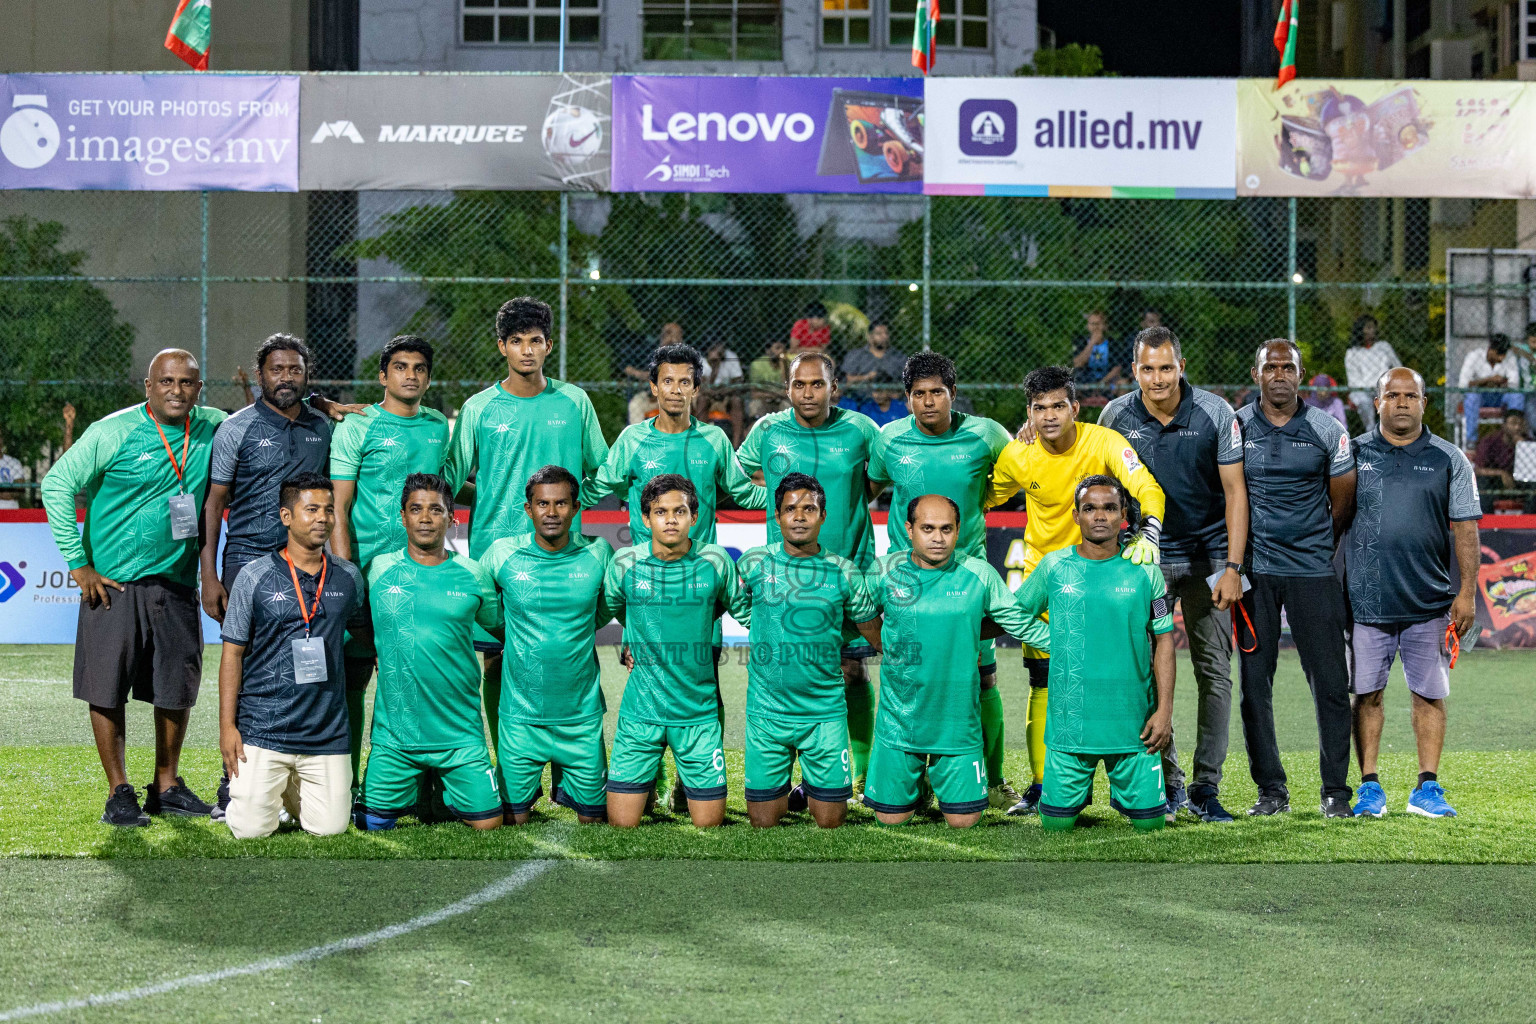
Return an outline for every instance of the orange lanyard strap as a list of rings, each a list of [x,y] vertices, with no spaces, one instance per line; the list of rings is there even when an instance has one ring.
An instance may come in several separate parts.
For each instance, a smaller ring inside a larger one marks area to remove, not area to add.
[[[296,569],[286,548],[282,553],[290,568],[290,575],[295,591],[301,613],[305,623],[306,638],[309,637],[312,618],[319,614],[324,584],[328,567],[328,560],[323,558],[313,606],[312,608],[306,606],[297,575]]]
[[[190,425],[191,413],[187,415],[184,421],[184,436],[181,463],[179,464],[160,423],[146,401],[145,410],[149,417],[156,426],[178,479],[179,484],[184,493],[184,468],[187,463],[187,456],[190,438]]]
[[[1454,622],[1448,624],[1445,636],[1445,648],[1449,656],[1449,663],[1448,668],[1454,668],[1460,651],[1460,645],[1459,636],[1456,631]]]
[[[1243,647],[1239,639],[1238,622],[1237,615],[1232,615],[1233,645],[1242,653],[1255,653],[1258,649],[1258,638],[1250,617],[1243,603],[1239,601],[1234,606],[1235,610],[1241,613],[1242,619],[1246,623],[1249,634],[1253,639],[1252,647]]]

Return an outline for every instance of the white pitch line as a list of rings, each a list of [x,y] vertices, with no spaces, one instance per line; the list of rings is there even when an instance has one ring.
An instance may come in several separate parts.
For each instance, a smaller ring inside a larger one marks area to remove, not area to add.
[[[61,1012],[123,1003],[187,988],[212,984],[240,977],[282,970],[322,959],[337,953],[362,949],[430,927],[506,897],[535,880],[559,862],[544,860],[527,862],[509,875],[456,902],[432,912],[364,934],[335,941],[283,956],[265,959],[246,965],[181,977],[150,985],[71,1000],[37,1004],[0,1012],[0,1023]]]

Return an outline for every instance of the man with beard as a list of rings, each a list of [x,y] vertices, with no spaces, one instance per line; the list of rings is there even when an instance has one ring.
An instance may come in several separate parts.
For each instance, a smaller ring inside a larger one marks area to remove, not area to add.
[[[279,332],[269,337],[257,350],[255,362],[261,397],[220,424],[213,441],[208,493],[202,509],[205,542],[201,552],[203,611],[222,624],[231,587],[243,566],[282,547],[288,534],[280,518],[282,481],[308,473],[327,476],[331,430],[330,422],[301,398],[309,393],[310,350],[299,338]],[[220,785],[218,806],[212,814],[218,821],[227,805],[228,777]],[[216,564],[220,533],[227,509],[228,527],[221,567]]]

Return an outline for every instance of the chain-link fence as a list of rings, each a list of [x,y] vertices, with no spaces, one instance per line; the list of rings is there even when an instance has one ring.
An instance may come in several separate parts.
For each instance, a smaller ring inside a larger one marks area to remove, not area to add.
[[[870,321],[885,321],[897,352],[931,348],[957,360],[962,396],[974,410],[1014,426],[1023,416],[1022,375],[1042,363],[1080,361],[1090,408],[1129,379],[1130,337],[1155,316],[1181,336],[1191,380],[1242,400],[1257,341],[1294,335],[1304,353],[1307,375],[1326,374],[1348,407],[1344,355],[1368,313],[1402,361],[1421,370],[1434,390],[1445,384],[1445,249],[1457,246],[1515,247],[1519,242],[1514,202],[1376,199],[1187,201],[1071,198],[415,192],[260,194],[0,192],[0,427],[7,451],[32,480],[64,442],[63,406],[75,409],[74,432],[135,398],[148,356],[164,346],[184,347],[202,355],[210,403],[232,408],[248,400],[234,376],[265,336],[280,329],[304,335],[316,352],[316,376],[327,389],[366,399],[379,397],[372,361],[388,337],[410,331],[439,346],[432,401],[451,413],[471,393],[506,373],[492,336],[493,311],[511,295],[533,293],[557,307],[558,350],[551,371],[591,391],[610,437],[623,427],[641,382],[625,368],[643,367],[665,323],[679,324],[685,340],[716,356],[714,413],[741,431],[778,369],[771,356],[815,303],[823,303],[834,356],[865,346]],[[873,381],[851,388],[865,402],[893,397]],[[1446,436],[1446,404],[1437,402],[1430,424]],[[1484,286],[1529,291],[1531,282]]]

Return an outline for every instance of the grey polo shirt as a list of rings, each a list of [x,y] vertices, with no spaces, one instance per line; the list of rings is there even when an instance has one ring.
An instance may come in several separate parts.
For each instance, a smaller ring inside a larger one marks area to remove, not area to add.
[[[260,400],[228,417],[216,430],[212,446],[210,482],[230,487],[224,558],[246,561],[281,547],[287,537],[279,516],[281,482],[303,471],[328,476],[331,429],[329,421],[302,402],[299,416],[291,421]]]
[[[1354,468],[1354,457],[1348,436],[1338,421],[1318,408],[1302,403],[1296,414],[1284,426],[1274,426],[1254,402],[1235,413],[1244,435],[1244,463],[1250,509],[1249,567],[1253,573],[1295,577],[1326,577],[1334,575],[1332,563],[1334,544],[1329,484],[1332,477],[1344,475]]]

